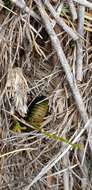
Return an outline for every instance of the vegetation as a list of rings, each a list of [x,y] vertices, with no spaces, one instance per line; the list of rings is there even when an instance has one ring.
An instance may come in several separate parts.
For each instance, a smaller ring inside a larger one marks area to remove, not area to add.
[[[0,111],[0,184],[0,189],[7,190],[18,190],[49,190],[47,189],[56,190],[92,190],[92,174],[91,170],[92,164],[92,144],[91,133],[92,121],[91,117],[92,113],[92,86],[91,74],[92,70],[92,48],[91,44],[92,32],[92,3],[87,0],[84,1],[80,0],[44,0],[32,0],[28,1],[20,0],[0,0]]]

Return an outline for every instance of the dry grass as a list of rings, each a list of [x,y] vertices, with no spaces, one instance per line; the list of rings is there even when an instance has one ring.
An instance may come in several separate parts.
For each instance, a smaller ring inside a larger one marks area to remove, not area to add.
[[[85,132],[79,138],[77,142],[80,144],[80,148],[71,148],[71,146],[62,142],[58,142],[53,139],[45,137],[43,134],[39,133],[35,130],[32,130],[28,133],[24,133],[18,134],[10,131],[11,120],[10,111],[11,103],[9,95],[8,96],[6,86],[8,73],[15,67],[20,67],[27,82],[29,87],[29,92],[31,92],[33,98],[42,94],[46,96],[49,100],[49,116],[47,116],[44,126],[45,130],[71,140],[73,141],[80,133],[84,126],[81,118],[74,101],[73,96],[68,83],[67,78],[64,72],[54,49],[51,45],[49,36],[48,35],[43,24],[37,21],[28,15],[24,14],[16,7],[12,7],[13,14],[7,10],[3,9],[0,12],[1,16],[0,21],[0,106],[1,110],[0,117],[0,149],[1,147],[0,156],[0,189],[5,190],[26,190],[30,189],[35,190],[81,190],[92,189],[92,158],[88,140],[91,136]],[[77,81],[78,88],[82,97],[84,103],[89,117],[90,118],[92,114],[92,76],[91,78],[92,70],[92,51],[91,40],[92,36],[91,25],[91,12],[86,9],[85,20],[85,26],[83,44],[83,77],[82,81]],[[75,81],[76,79],[76,44],[62,28],[55,25],[55,31],[61,43],[68,62],[71,68],[73,75]],[[69,26],[76,29],[77,25],[77,22],[71,22],[71,17],[69,12],[63,15],[64,19]],[[38,13],[32,0],[29,3],[34,9]]]

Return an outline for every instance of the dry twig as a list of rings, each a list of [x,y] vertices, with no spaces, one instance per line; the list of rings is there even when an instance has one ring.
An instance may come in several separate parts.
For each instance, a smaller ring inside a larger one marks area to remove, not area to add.
[[[81,39],[80,38],[77,42],[77,48],[76,52],[77,50],[76,54],[77,52],[76,57],[76,67],[77,69],[76,68],[77,79],[78,81],[82,81],[83,75],[83,69],[82,71],[83,65],[83,40]],[[78,22],[78,29],[77,30],[81,37],[83,38],[84,36],[84,21],[85,11],[85,7],[81,5],[79,7]]]
[[[55,19],[57,23],[58,24],[70,35],[72,39],[76,41],[77,39],[78,41],[78,36],[75,30],[74,32],[73,29],[70,28],[64,21],[61,17],[59,17],[58,13],[57,13],[48,0],[46,0],[45,2],[45,6],[46,5],[48,9],[51,13]]]
[[[88,119],[88,117],[85,107],[78,89],[77,86],[76,82],[73,80],[73,76],[69,65],[66,58],[61,46],[61,45],[57,37],[49,20],[49,18],[45,10],[44,9],[40,0],[38,1],[35,0],[36,3],[40,12],[42,18],[45,24],[46,28],[51,40],[53,46],[56,51],[61,64],[66,74],[67,79],[74,97],[75,101],[81,116],[81,119],[83,119],[83,122],[86,123]]]
[[[92,9],[92,3],[86,0],[72,0],[76,2],[76,3],[80,3],[79,4],[89,8]]]
[[[65,156],[67,152],[71,149],[71,145],[70,145],[65,149],[66,150],[62,152],[62,148],[57,155],[49,161],[49,163],[44,167],[43,168],[39,174],[33,179],[35,180],[31,180],[33,181],[23,190],[29,190],[32,185],[33,187],[34,182],[35,184],[40,178],[41,180],[41,177],[49,171],[59,160]],[[72,143],[74,143],[78,142],[79,138],[81,137],[85,130],[87,130],[87,129],[92,127],[92,119],[88,120],[88,121],[84,127],[80,132],[75,138]]]
[[[71,11],[73,21],[75,21],[77,18],[77,12],[75,6],[73,2],[73,0],[67,0],[68,3]]]

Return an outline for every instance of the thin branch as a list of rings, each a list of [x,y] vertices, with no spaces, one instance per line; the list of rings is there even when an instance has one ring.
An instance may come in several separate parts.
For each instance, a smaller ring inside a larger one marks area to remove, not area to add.
[[[77,3],[81,4],[82,5],[91,9],[92,9],[92,3],[91,3],[86,0],[72,0],[75,1]]]
[[[64,3],[65,2],[61,2],[57,8],[57,14],[60,15],[62,11]]]
[[[73,73],[72,75],[71,69],[68,63],[62,48],[59,40],[57,37],[56,33],[54,31],[50,21],[49,22],[49,17],[46,12],[40,0],[39,1],[35,0],[36,3],[40,12],[42,18],[46,27],[47,31],[49,35],[53,46],[57,53],[57,55],[64,70],[69,84],[74,98],[80,114],[81,118],[82,119],[84,123],[86,123],[88,119],[88,116],[85,108],[84,105],[83,101],[80,94],[76,83],[73,78]]]
[[[61,161],[61,157],[62,159],[71,148],[71,145],[69,145],[62,153],[62,148],[57,155],[53,158],[50,160],[50,161],[41,171],[32,181],[28,186],[25,186],[27,187],[23,190],[29,190],[32,185],[33,187],[33,183],[34,184],[39,180],[40,180],[42,176],[46,174],[60,159]],[[88,121],[84,127],[75,138],[72,143],[74,143],[78,142],[78,141],[83,134],[85,130],[89,129],[87,128],[92,128],[92,119],[88,120]]]
[[[58,25],[59,25],[70,35],[72,39],[76,41],[76,39],[77,41],[79,37],[78,36],[75,30],[74,32],[73,29],[68,26],[64,21],[63,18],[59,17],[59,15],[58,14],[50,3],[49,0],[46,0],[45,3],[46,6],[51,13],[55,19]]]
[[[64,185],[64,190],[69,190],[70,189],[69,178],[69,171],[70,170],[66,171],[63,173]],[[65,157],[62,159],[63,165],[66,169],[67,168],[69,167],[69,152],[67,152]],[[63,152],[65,149],[65,145],[63,142],[62,148]],[[65,129],[64,136],[63,134],[64,138],[66,138],[67,129],[66,131]]]
[[[40,20],[40,17],[31,9],[27,6],[24,0],[9,0],[13,3],[18,7],[23,10],[23,12],[31,15],[34,19],[39,20]]]
[[[67,171],[65,171],[63,175],[64,183],[64,190],[69,190],[70,189],[69,180],[69,170]],[[67,152],[65,157],[63,159],[63,163],[64,167],[68,168],[69,164],[69,152]]]
[[[73,141],[73,143],[79,142],[78,141],[79,139],[86,129],[88,132],[89,128],[92,128],[92,119],[88,120],[88,116],[85,109],[83,102],[78,89],[76,83],[73,82],[73,76],[71,72],[71,70],[69,64],[68,64],[65,56],[59,41],[57,37],[49,20],[49,18],[45,10],[44,9],[40,0],[35,0],[35,1],[37,5],[42,18],[44,22],[48,33],[50,37],[55,50],[56,50],[57,54],[59,58],[63,68],[66,74],[67,78],[68,81],[72,91],[76,104],[80,113],[81,117],[82,118],[84,123],[86,123],[86,125],[84,127],[75,138]],[[62,148],[59,152],[55,157],[51,159],[49,163],[44,167],[43,168],[41,171],[32,181],[24,190],[29,190],[31,186],[35,183],[44,175],[62,158],[66,155],[67,152],[71,149],[71,145],[70,144],[62,153]]]
[[[73,2],[73,0],[67,0],[67,1],[69,5],[72,16],[74,22],[77,18],[77,14],[75,6]]]
[[[77,69],[76,71],[77,77],[76,75],[77,79],[77,80],[82,81],[83,75],[83,70],[82,72],[83,64],[83,40],[80,38],[77,42],[77,47],[76,51],[77,49],[76,56],[76,65]],[[84,21],[85,11],[85,7],[81,5],[79,7],[78,22],[78,29],[77,30],[81,37],[83,38],[84,36]]]

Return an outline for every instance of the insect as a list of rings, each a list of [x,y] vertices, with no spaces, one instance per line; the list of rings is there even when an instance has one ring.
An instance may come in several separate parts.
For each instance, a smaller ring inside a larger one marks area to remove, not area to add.
[[[78,144],[73,144],[68,140],[62,137],[44,130],[42,127],[42,124],[46,115],[48,112],[49,105],[48,104],[48,100],[43,96],[39,96],[41,97],[38,97],[30,104],[28,108],[27,117],[26,116],[25,121],[29,123],[29,124],[33,126],[33,127],[28,129],[28,126],[23,125],[23,122],[21,125],[21,122],[17,121],[16,121],[15,125],[14,125],[12,130],[15,132],[19,132],[17,133],[23,132],[27,132],[34,129],[38,132],[40,131],[42,135],[47,138],[52,139],[59,142],[63,142],[70,145],[75,148],[80,148],[80,145]]]
[[[30,124],[34,129],[40,130],[41,127],[45,117],[47,115],[49,107],[48,102],[48,101],[45,96],[38,96],[40,97],[36,97],[28,107],[27,116],[24,118],[26,123]],[[27,126],[26,126],[22,123],[18,121],[17,121],[13,123],[15,124],[14,125],[11,129],[15,132],[24,132],[32,130],[32,129]]]
[[[29,107],[28,110],[28,114],[27,118],[29,123],[34,127],[36,128],[40,128],[42,124],[42,121],[43,123],[45,117],[48,112],[49,107],[48,102],[48,101],[45,96],[40,96],[38,97],[37,97]]]

